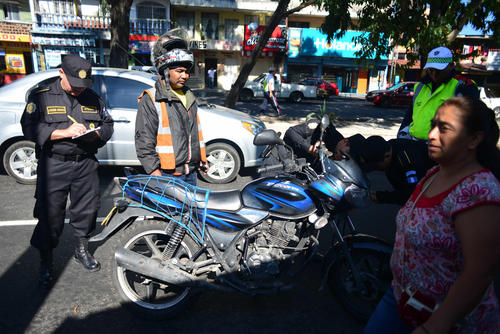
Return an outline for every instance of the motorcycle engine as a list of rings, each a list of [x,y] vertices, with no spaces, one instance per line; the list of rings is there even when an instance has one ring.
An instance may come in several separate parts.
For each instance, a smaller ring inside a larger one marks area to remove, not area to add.
[[[296,245],[300,239],[297,234],[303,224],[301,222],[270,220],[267,222],[257,226],[251,233],[258,231],[261,232],[249,243],[247,251],[246,264],[250,271],[249,275],[254,279],[270,279],[276,277],[280,272],[280,263],[289,259],[294,251],[284,247],[292,247]]]

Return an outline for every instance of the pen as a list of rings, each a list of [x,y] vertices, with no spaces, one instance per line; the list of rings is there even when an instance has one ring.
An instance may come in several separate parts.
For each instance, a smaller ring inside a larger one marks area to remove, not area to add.
[[[67,114],[68,119],[69,119],[74,123],[78,123],[72,116],[68,115]]]

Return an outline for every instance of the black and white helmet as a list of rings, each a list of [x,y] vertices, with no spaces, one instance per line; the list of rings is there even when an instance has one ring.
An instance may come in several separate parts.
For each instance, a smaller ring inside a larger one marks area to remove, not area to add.
[[[163,73],[165,69],[174,66],[182,66],[191,69],[194,63],[194,58],[192,53],[188,49],[188,45],[186,40],[187,34],[182,28],[177,28],[167,32],[158,38],[154,46],[151,55],[151,61],[159,73]]]

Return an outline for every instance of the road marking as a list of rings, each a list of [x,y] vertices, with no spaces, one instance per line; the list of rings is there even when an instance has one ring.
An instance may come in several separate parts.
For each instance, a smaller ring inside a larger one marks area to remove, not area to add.
[[[36,225],[39,221],[35,219],[32,220],[20,220],[4,221],[0,221],[0,227],[17,226],[25,226]],[[104,217],[98,217],[96,221],[98,223],[102,222],[104,219]],[[65,225],[69,223],[69,219],[65,219],[64,221]]]

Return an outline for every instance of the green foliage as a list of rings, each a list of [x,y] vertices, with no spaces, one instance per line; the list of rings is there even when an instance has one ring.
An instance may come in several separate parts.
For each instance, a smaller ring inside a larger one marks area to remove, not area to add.
[[[500,17],[500,8],[498,0],[471,0],[464,4],[461,0],[438,1],[434,0],[321,0],[321,7],[330,12],[321,28],[330,38],[337,38],[342,36],[345,30],[352,29],[369,32],[356,38],[356,42],[362,45],[362,49],[357,52],[357,56],[363,61],[373,56],[378,60],[381,55],[388,55],[397,44],[415,52],[408,53],[407,57],[411,65],[417,60],[425,57],[432,48],[439,46],[447,46],[452,47],[457,34],[467,23],[471,23],[474,27],[485,32],[494,31],[493,37],[500,42],[500,24],[496,18]],[[357,14],[357,19],[352,20],[352,13]]]

